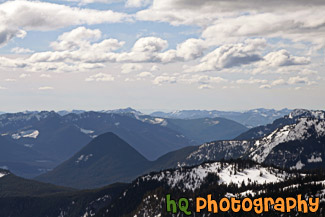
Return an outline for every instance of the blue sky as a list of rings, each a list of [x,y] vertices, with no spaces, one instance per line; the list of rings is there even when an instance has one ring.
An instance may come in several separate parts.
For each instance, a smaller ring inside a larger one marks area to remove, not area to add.
[[[218,0],[103,0],[35,1],[20,0],[16,1],[0,1],[0,98],[2,111],[77,109],[98,110],[132,106],[137,109],[153,109],[157,110],[192,109],[243,110],[259,107],[274,108],[299,108],[324,109],[323,94],[325,90],[324,72],[325,20],[323,13],[325,6],[324,1],[318,0],[305,1],[299,0],[278,1],[252,0],[243,1],[237,0],[224,1]]]

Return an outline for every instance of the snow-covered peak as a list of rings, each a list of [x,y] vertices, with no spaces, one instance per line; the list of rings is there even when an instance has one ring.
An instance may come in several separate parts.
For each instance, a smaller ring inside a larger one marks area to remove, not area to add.
[[[300,109],[296,109],[292,111],[288,116],[290,119],[301,118],[303,117],[308,118],[325,119],[325,111],[317,110],[312,110]]]
[[[45,119],[49,117],[59,115],[53,111],[43,111],[41,112],[28,112],[12,113],[8,113],[0,115],[0,126],[3,126],[12,123],[18,122],[29,121],[35,119],[38,121]]]
[[[1,178],[9,174],[10,173],[4,170],[0,170],[0,178]]]
[[[124,108],[112,110],[104,110],[99,112],[107,113],[122,114],[130,113],[136,115],[142,115],[142,113],[141,112],[134,109],[130,107],[126,107],[128,108]]]
[[[207,163],[191,168],[179,168],[175,170],[168,170],[160,172],[155,174],[151,174],[141,177],[142,181],[146,181],[155,180],[166,183],[172,188],[176,188],[189,190],[193,191],[201,187],[201,185],[205,182],[205,178],[210,174],[214,175],[219,177],[219,184],[230,184],[232,183],[239,186],[243,183],[247,184],[252,183],[262,184],[267,183],[276,183],[280,182],[284,180],[288,177],[293,175],[287,173],[284,171],[270,167],[264,167],[260,165],[256,164],[251,165],[241,169],[236,168],[236,163],[227,163],[215,162],[213,163]]]
[[[270,134],[256,141],[254,145],[254,151],[250,154],[250,158],[260,163],[263,162],[272,150],[273,148],[282,143],[290,141],[300,141],[305,140],[312,136],[320,137],[325,136],[325,119],[320,119],[304,117],[300,117],[295,124],[290,125],[286,125],[281,128],[277,129]],[[318,113],[314,113],[317,115]]]

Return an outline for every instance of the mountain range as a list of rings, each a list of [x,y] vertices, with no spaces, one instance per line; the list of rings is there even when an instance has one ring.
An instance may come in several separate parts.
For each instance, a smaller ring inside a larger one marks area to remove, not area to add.
[[[3,153],[7,157],[0,160],[0,167],[8,168],[16,174],[25,177],[33,177],[50,170],[71,157],[80,150],[94,138],[99,135],[108,132],[113,132],[122,138],[140,153],[148,159],[153,160],[171,151],[179,149],[187,146],[198,145],[204,142],[221,139],[230,139],[236,137],[248,129],[242,125],[230,120],[218,118],[211,119],[185,120],[172,120],[142,115],[135,111],[128,109],[127,110],[92,112],[82,112],[78,111],[61,115],[53,111],[31,112],[25,112],[0,115],[0,136],[3,141],[0,145]],[[14,144],[9,147],[7,143]]]
[[[267,127],[263,128],[257,127],[238,137],[245,138],[247,140],[239,140],[217,141],[203,144],[184,156],[180,156],[177,152],[182,152],[182,149],[173,153],[177,156],[178,161],[173,165],[195,165],[205,161],[227,159],[245,158],[253,160],[260,163],[266,163],[270,165],[275,165],[282,168],[303,169],[308,169],[323,168],[325,165],[324,159],[325,159],[325,111],[312,111],[299,109],[292,112],[283,118],[277,120]],[[257,139],[255,137],[256,133],[252,133],[257,131],[259,135]],[[277,125],[279,128],[270,129]]]
[[[170,194],[175,198],[186,197],[192,199],[212,193],[216,198],[229,197],[243,198],[276,197],[295,197],[300,193],[303,198],[320,197],[320,208],[317,213],[305,214],[305,216],[322,216],[325,206],[325,165],[323,160],[325,156],[325,112],[297,109],[267,125],[250,129],[233,139],[208,142],[198,146],[188,146],[167,153],[154,160],[148,159],[120,135],[113,132],[105,132],[108,126],[119,118],[127,120],[131,119],[135,125],[130,125],[131,129],[141,126],[164,128],[173,131],[172,127],[173,123],[190,135],[191,129],[201,129],[206,126],[207,118],[203,118],[198,122],[191,120],[191,128],[179,119],[159,118],[131,113],[120,114],[89,112],[78,114],[69,113],[63,116],[53,113],[28,113],[25,120],[14,115],[0,118],[0,126],[7,132],[1,132],[0,145],[7,152],[0,153],[0,157],[8,163],[12,158],[17,158],[28,150],[29,154],[20,159],[20,164],[27,164],[47,153],[39,149],[35,149],[16,141],[33,140],[41,137],[44,128],[33,128],[33,126],[40,126],[50,120],[48,129],[54,129],[58,126],[73,126],[89,138],[89,142],[82,147],[67,160],[52,170],[32,180],[17,177],[6,169],[0,169],[0,212],[3,216],[20,217],[23,211],[25,217],[56,217],[107,216],[111,217],[132,216],[175,216],[166,212],[165,195]],[[264,213],[264,216],[282,216],[280,212]],[[32,128],[27,127],[17,131],[17,127],[23,126],[30,123]],[[253,212],[237,214],[241,215],[258,216]],[[207,119],[211,121],[221,123],[220,119]],[[205,209],[201,215],[210,216]],[[89,127],[92,123],[95,128],[86,128],[86,123]],[[77,189],[96,188],[92,190],[75,190]],[[194,210],[193,203],[190,203],[190,209]],[[131,184],[122,184],[118,182],[127,182]],[[176,216],[185,216],[182,212]],[[294,211],[292,215],[300,215]]]
[[[151,116],[168,118],[181,119],[189,119],[208,118],[212,118],[219,117],[224,118],[235,121],[242,124],[249,128],[267,124],[290,113],[293,110],[287,109],[277,110],[273,109],[269,109],[259,108],[241,112],[232,111],[204,110],[179,110],[171,112],[155,112],[151,113]]]
[[[325,120],[324,116],[325,112],[321,111],[294,110],[287,116],[274,122],[272,126],[278,124],[280,127],[258,139],[240,140],[223,140],[205,143],[199,146],[192,146],[184,148],[168,153],[154,161],[148,160],[119,137],[111,133],[100,135],[72,158],[53,170],[37,178],[38,180],[55,184],[78,188],[93,188],[120,181],[130,181],[136,177],[147,172],[156,171],[163,169],[197,165],[207,161],[216,161],[224,159],[250,159],[259,163],[263,163],[289,169],[310,169],[323,168],[325,164],[323,160],[325,156]],[[123,159],[121,163],[119,158],[128,159],[132,159],[133,164],[128,164]],[[289,122],[295,124],[286,124]],[[283,123],[279,124],[282,119]]]

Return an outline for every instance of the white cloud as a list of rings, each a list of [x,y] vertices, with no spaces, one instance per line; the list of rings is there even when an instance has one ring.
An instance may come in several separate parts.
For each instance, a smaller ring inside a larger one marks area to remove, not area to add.
[[[176,77],[172,76],[164,75],[160,76],[158,76],[153,80],[153,84],[160,85],[164,84],[168,84],[169,82],[169,84],[176,83]]]
[[[249,37],[285,38],[297,42],[306,41],[318,46],[318,48],[325,46],[325,37],[318,37],[325,34],[325,19],[323,15],[325,8],[325,2],[321,0],[314,0],[310,1],[300,0],[290,0],[286,1],[274,0],[249,0],[245,1],[233,0],[228,1],[220,0],[203,0],[199,1],[191,0],[153,0],[153,4],[148,8],[137,12],[136,17],[139,20],[167,22],[173,25],[194,25],[203,27],[202,38],[206,40],[209,45],[220,45],[226,43],[237,43],[244,40]]]
[[[264,84],[262,85],[258,88],[265,89],[271,89],[272,87],[272,86],[268,84]]]
[[[274,80],[271,84],[273,86],[284,85],[288,84],[287,83],[285,80],[281,78],[281,79]]]
[[[141,64],[129,63],[127,64],[123,64],[121,67],[121,73],[126,74],[130,73],[131,72],[138,71],[144,68],[143,67]]]
[[[188,71],[205,71],[220,70],[224,68],[229,68],[249,64],[258,61],[262,59],[260,52],[260,50],[266,46],[266,41],[263,39],[247,39],[244,43],[232,44],[226,44],[221,46],[217,48],[213,51],[209,53],[201,59],[201,63],[195,66]]]
[[[7,1],[1,4],[0,5],[0,46],[9,42],[13,37],[23,37],[26,35],[26,31],[33,30],[52,30],[64,27],[86,24],[90,25],[104,23],[111,23],[122,22],[130,20],[130,16],[124,13],[120,13],[109,10],[80,9],[76,7],[72,7],[52,3],[35,1],[15,0],[17,1]]]
[[[4,80],[7,82],[16,82],[17,80],[12,78],[8,78]]]
[[[225,82],[227,82],[227,80],[223,78],[215,76],[211,76],[198,74],[194,74],[195,75],[184,75],[179,79],[182,81],[191,84],[195,83],[202,84],[217,84]]]
[[[133,7],[137,8],[142,7],[149,5],[152,1],[153,0],[127,0],[125,5],[127,6],[125,7]]]
[[[137,52],[141,52],[146,53],[146,52],[150,53],[159,52],[168,47],[168,43],[167,41],[157,37],[143,37],[145,38],[140,38],[140,39],[136,41],[132,49],[132,51]]]
[[[314,70],[308,69],[301,69],[303,70],[299,71],[299,74],[302,75],[314,75],[318,74],[318,72]]]
[[[137,77],[143,78],[148,77],[153,77],[153,74],[150,72],[144,71],[146,72],[142,72],[137,75]]]
[[[314,44],[320,44],[324,46],[325,42],[325,39],[317,36],[325,34],[325,30],[322,26],[325,24],[325,20],[322,14],[325,8],[325,6],[317,8],[305,8],[300,10],[283,13],[251,13],[247,15],[227,17],[217,20],[214,24],[208,27],[203,31],[202,36],[205,39],[211,44],[219,44],[241,40],[248,37],[261,37],[276,38],[276,37],[288,39],[296,42],[303,41],[311,42]]]
[[[19,78],[23,78],[21,79],[26,78],[32,76],[29,74],[23,73],[21,74],[20,74]]]
[[[98,29],[93,29],[95,30],[84,28],[86,27],[79,27],[77,28],[72,30],[72,31],[64,33],[63,34],[59,36],[57,41],[51,43],[51,47],[55,50],[63,51],[66,50],[73,50],[81,48],[81,47],[85,47],[90,46],[90,42],[99,40],[101,37],[101,31]]]
[[[50,86],[43,86],[38,88],[40,90],[53,90],[54,88]]]
[[[241,79],[237,80],[236,83],[239,84],[264,84],[268,83],[268,81],[264,79],[255,79],[251,77],[252,78],[247,79],[249,80]]]
[[[309,81],[308,77],[304,77],[296,76],[294,77],[290,77],[288,80],[288,84],[308,84],[309,82]]]
[[[50,78],[53,77],[49,74],[41,74],[40,77],[43,78]]]
[[[19,54],[30,53],[34,52],[34,51],[27,48],[15,47],[16,48],[12,48],[11,51],[11,52]]]
[[[213,87],[211,85],[205,84],[203,84],[199,86],[198,89],[212,89]]]
[[[125,0],[66,0],[64,1],[71,2],[79,2],[80,5],[83,5],[95,3],[103,3],[108,4],[120,2],[122,2]]]
[[[160,69],[157,65],[153,65],[150,70],[150,71],[155,72],[155,71],[159,71]]]
[[[182,58],[186,61],[195,59],[202,56],[203,54],[203,53],[207,47],[205,42],[203,40],[199,39],[189,38],[191,39],[188,39],[184,42],[180,44],[177,45],[177,49],[176,50],[177,56]]]
[[[4,90],[7,89],[7,88],[0,86],[0,90]]]
[[[260,86],[260,88],[264,88],[269,89],[273,87],[279,86],[290,85],[311,85],[317,83],[313,81],[310,81],[308,77],[293,76],[295,77],[290,77],[286,80],[282,78],[277,79],[269,82],[268,81],[264,83],[264,84]]]
[[[89,78],[87,78],[84,80],[88,82],[95,81],[97,82],[102,81],[114,81],[115,79],[112,75],[103,73],[99,73],[94,75],[87,77]]]
[[[306,65],[310,63],[310,58],[303,57],[293,56],[286,50],[283,49],[278,51],[268,53],[264,58],[265,61],[262,62],[263,65],[270,66],[282,66],[301,65]]]

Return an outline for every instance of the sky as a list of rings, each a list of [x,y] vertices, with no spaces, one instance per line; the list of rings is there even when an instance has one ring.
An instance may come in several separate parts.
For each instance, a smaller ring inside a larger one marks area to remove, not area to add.
[[[195,0],[78,0],[34,1],[24,0],[0,1],[0,111],[47,110],[69,110],[73,109],[102,110],[129,107],[141,110],[205,109],[212,110],[244,110],[263,107],[276,109],[291,108],[324,109],[325,77],[325,0],[319,0]]]

